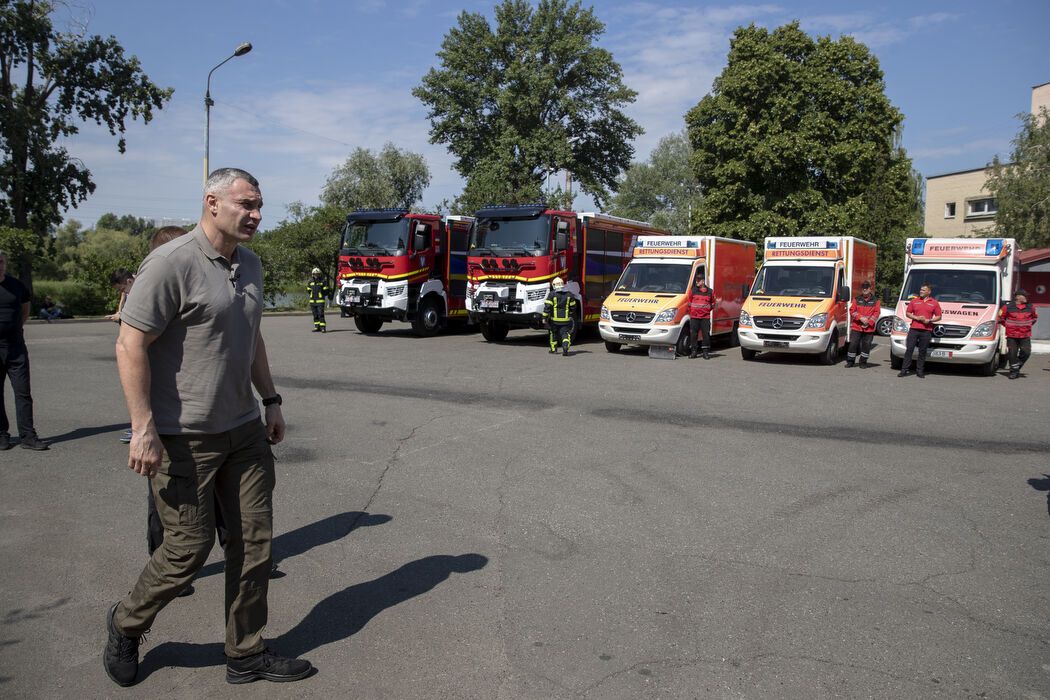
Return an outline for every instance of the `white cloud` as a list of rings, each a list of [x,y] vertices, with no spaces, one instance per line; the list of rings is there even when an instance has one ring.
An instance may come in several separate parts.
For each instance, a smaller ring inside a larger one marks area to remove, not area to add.
[[[911,157],[934,161],[941,159],[956,158],[960,156],[972,156],[974,167],[978,167],[991,161],[994,155],[1004,156],[1009,153],[1009,139],[983,138],[960,143],[937,146],[927,146],[921,145],[908,149]]]

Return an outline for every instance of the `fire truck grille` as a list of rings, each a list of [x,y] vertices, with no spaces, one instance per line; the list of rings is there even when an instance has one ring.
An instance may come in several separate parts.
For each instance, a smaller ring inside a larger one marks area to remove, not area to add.
[[[794,317],[764,316],[755,316],[753,319],[755,324],[758,328],[784,330],[798,330],[803,326],[805,319]],[[781,324],[776,324],[778,320]]]
[[[629,312],[617,311],[612,313],[612,321],[631,323],[647,323],[651,322],[655,315],[654,313],[638,312]]]
[[[527,290],[526,293],[528,301],[537,301],[544,300],[547,295],[547,290],[543,289],[536,289],[534,290]]]

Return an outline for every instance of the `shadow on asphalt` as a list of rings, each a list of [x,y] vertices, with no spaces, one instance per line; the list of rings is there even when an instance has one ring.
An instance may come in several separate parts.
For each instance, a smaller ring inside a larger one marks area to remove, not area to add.
[[[1047,507],[1048,515],[1050,515],[1050,474],[1044,474],[1042,478],[1032,478],[1028,479],[1028,483],[1034,490],[1047,492]]]
[[[355,529],[388,523],[393,517],[383,514],[371,514],[359,511],[350,511],[326,518],[273,538],[272,549],[274,562],[279,563],[285,560],[304,553],[314,548],[342,539]],[[198,579],[223,572],[224,562],[218,561],[209,564],[202,568],[197,577]]]
[[[295,627],[274,641],[274,648],[281,654],[299,657],[321,646],[347,639],[365,627],[370,620],[382,612],[410,599],[428,592],[449,578],[452,573],[466,573],[479,570],[487,565],[489,559],[481,554],[471,553],[460,555],[434,555],[410,562],[392,572],[371,581],[353,585],[323,600]]]
[[[374,580],[350,586],[318,603],[299,624],[273,641],[273,651],[284,656],[300,657],[324,645],[347,639],[365,627],[371,619],[388,609],[431,590],[455,573],[466,573],[479,570],[487,565],[489,559],[481,554],[470,553],[461,555],[433,555],[409,563]],[[225,664],[224,645],[220,643],[195,644],[182,642],[165,642],[147,652],[140,665],[139,678],[140,682],[162,667],[199,668]]]
[[[77,440],[101,434],[125,430],[130,427],[130,423],[126,422],[122,423],[91,427],[78,428],[56,436],[51,436],[44,438],[52,444]]]

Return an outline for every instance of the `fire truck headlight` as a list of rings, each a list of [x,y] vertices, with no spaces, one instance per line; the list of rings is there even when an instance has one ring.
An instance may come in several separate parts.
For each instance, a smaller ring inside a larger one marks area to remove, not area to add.
[[[972,337],[977,338],[989,338],[994,336],[997,323],[996,321],[987,321],[979,325],[973,330]]]
[[[754,324],[750,315],[747,311],[741,310],[739,319],[738,323],[738,327],[750,327]]]
[[[611,317],[608,308],[603,304],[600,311],[600,320],[611,320]]]
[[[653,323],[670,323],[674,321],[678,312],[678,308],[671,308],[661,311],[655,318]]]
[[[811,317],[806,324],[806,329],[821,329],[825,327],[827,323],[828,315],[827,313],[820,313]]]
[[[907,333],[909,329],[909,326],[906,320],[898,316],[894,316],[893,332],[902,333]]]

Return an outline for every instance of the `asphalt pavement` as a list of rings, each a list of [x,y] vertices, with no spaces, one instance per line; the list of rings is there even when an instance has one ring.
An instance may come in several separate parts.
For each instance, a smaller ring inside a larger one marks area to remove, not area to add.
[[[579,343],[571,357],[550,356],[542,334],[517,330],[501,345],[464,332],[420,340],[399,323],[366,337],[335,313],[326,335],[310,333],[310,317],[266,317],[263,329],[289,427],[288,439],[276,448],[275,549],[284,576],[271,582],[268,637],[274,650],[310,658],[319,672],[294,685],[224,683],[221,551],[214,551],[191,597],[176,600],[160,615],[147,639],[138,686],[118,689],[102,671],[105,610],[129,589],[145,561],[145,479],[126,470],[126,448],[117,441],[127,422],[113,356],[114,324],[37,323],[28,329],[38,430],[56,443],[48,452],[0,452],[0,693],[5,697],[718,698],[929,697],[1050,698],[1050,514],[1049,355],[1035,355],[1018,382],[932,364],[927,379],[895,377],[882,339],[867,370],[825,367],[808,358],[773,356],[745,363],[736,348],[717,347],[713,360],[656,360],[639,351],[609,354],[597,339]]]

